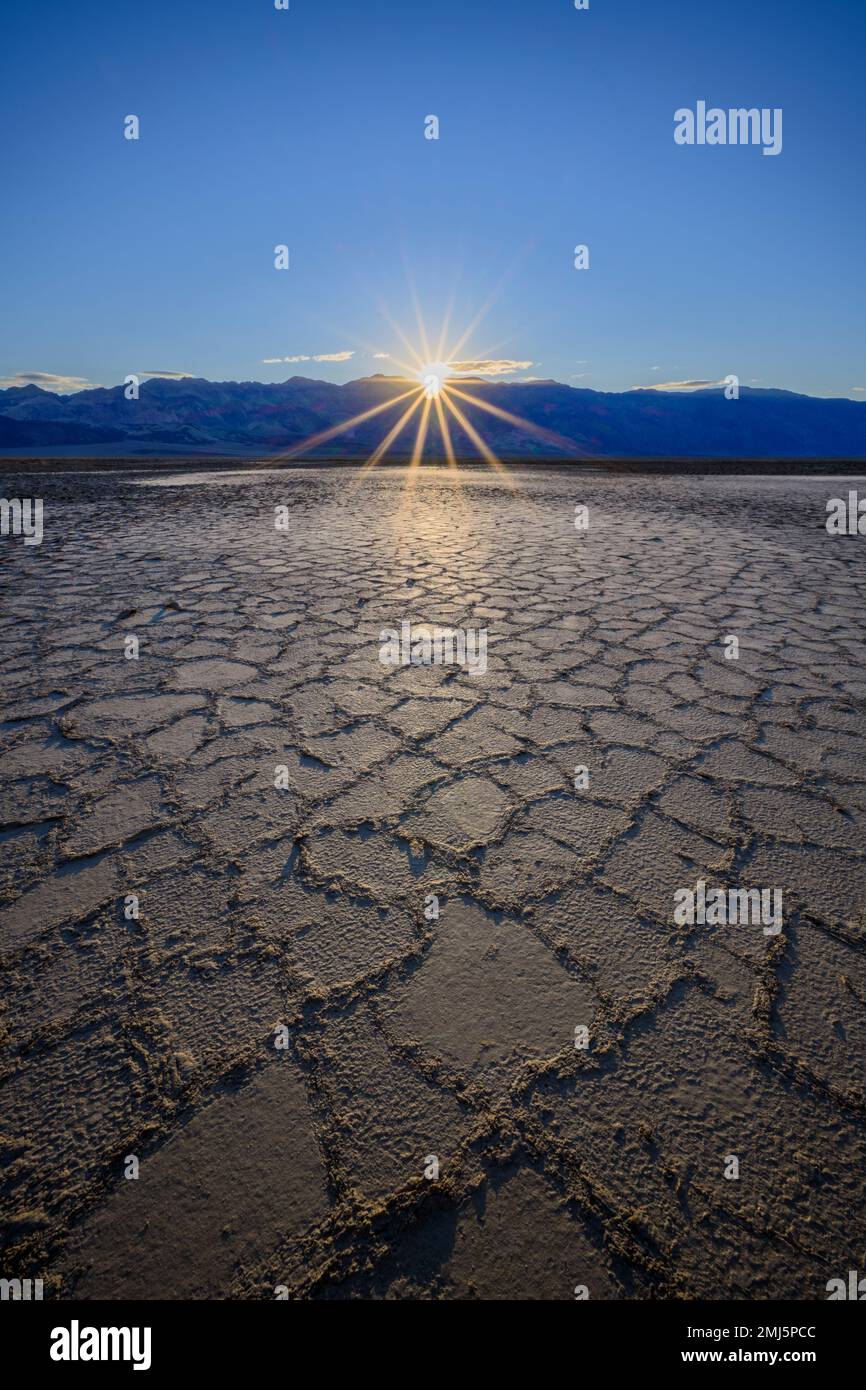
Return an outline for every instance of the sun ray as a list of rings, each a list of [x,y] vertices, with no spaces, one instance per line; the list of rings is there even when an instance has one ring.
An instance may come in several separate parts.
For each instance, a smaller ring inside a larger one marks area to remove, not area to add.
[[[449,384],[448,388],[452,393],[468,403],[526,431],[535,434],[546,442],[560,448],[567,448],[569,452],[573,452],[575,447],[573,442],[526,419],[460,390]]]
[[[412,298],[420,337],[420,341],[424,356],[427,361],[431,360],[432,355],[425,325],[415,291],[413,286],[412,291]]]
[[[355,490],[367,472],[374,468],[405,427],[411,417],[423,402],[424,398],[423,388],[419,388],[415,394],[417,398],[411,404],[362,466],[359,471],[358,478],[350,491]]]
[[[386,353],[382,352],[382,345],[375,343],[341,327],[328,324],[327,331],[336,333],[341,338],[354,343],[357,349],[362,349],[371,356],[375,358],[387,359],[405,373],[405,380],[416,381],[418,368],[399,358],[391,352]]]
[[[446,387],[442,393],[445,405],[452,413],[459,424],[488,463],[503,475],[503,479],[510,488],[514,491],[515,485],[504,466],[498,458],[489,447],[472,424],[453,402]]]
[[[446,415],[444,411],[440,394],[433,399],[436,408],[440,431],[449,464],[452,468],[457,468],[457,464]]]
[[[392,407],[414,393],[417,388],[413,388],[335,426],[313,435],[287,450],[275,455],[276,460],[288,459],[319,445]]]
[[[421,371],[425,365],[423,359],[416,350],[414,346],[409,339],[384,306],[380,306],[380,312],[385,320],[404,345],[410,356],[416,363],[415,371]]]
[[[417,380],[418,368],[398,357],[393,353],[386,354],[387,360],[400,369],[405,375],[405,379],[413,381]],[[350,341],[356,342],[374,357],[381,357],[382,353],[378,346],[361,339],[350,337]]]
[[[459,359],[460,352],[473,333],[478,327],[494,303],[498,293],[498,287],[491,294],[488,299],[476,315],[466,330],[448,352],[446,360],[450,362]]]
[[[417,427],[415,442],[407,474],[397,518],[398,525],[404,520],[411,502],[411,496],[414,490],[418,468],[422,457],[427,434],[430,415],[433,407],[435,397],[425,397],[421,418]]]
[[[405,248],[402,249],[402,257],[410,298],[414,312],[419,335],[420,346],[426,362],[430,361],[432,356],[418,297],[415,279],[407,260]]]
[[[441,331],[438,339],[436,351],[436,360],[442,362],[446,361],[446,344],[451,318],[453,312],[456,289],[450,295],[443,319]]]
[[[423,390],[419,389],[417,397],[391,429],[366,462],[361,471],[363,472],[375,466],[395,441],[408,423],[414,413],[422,404],[424,400]]]
[[[441,438],[444,444],[449,467],[449,473],[455,486],[453,495],[455,504],[460,510],[464,518],[470,516],[471,508],[463,484],[463,480],[458,466],[448,421],[441,396],[437,396],[433,401],[436,408]]]
[[[496,283],[484,303],[454,346],[449,352],[445,360],[451,361],[457,359],[463,347],[478,327],[499,297],[509,278],[514,272],[522,256],[529,250],[527,246],[505,270]]]
[[[492,344],[487,344],[482,349],[471,354],[471,360],[479,362],[494,358],[498,356],[513,343],[516,335],[510,334],[505,337]]]
[[[435,397],[425,397],[421,419],[419,423],[414,447],[410,463],[410,469],[414,471],[418,466],[422,456],[428,430],[429,418]]]
[[[396,378],[399,380],[408,380],[414,383],[417,379],[419,370],[390,353],[389,359],[405,373],[404,377]]]
[[[426,458],[442,462],[442,453],[461,484],[452,420],[489,466],[498,471],[507,487],[520,493],[520,487],[473,422],[457,404],[458,399],[522,430],[536,435],[552,446],[574,452],[573,442],[462,389],[464,378],[450,375],[454,352],[450,356],[442,352],[450,324],[456,290],[452,292],[437,339],[436,360],[430,350],[430,343],[413,284],[410,292],[418,323],[419,345],[417,349],[382,304],[382,313],[397,337],[404,343],[415,366],[394,356],[391,360],[407,372],[407,377],[389,376],[382,380],[395,383],[399,393],[336,425],[316,433],[274,457],[286,461],[305,453],[408,401],[405,408],[360,468],[351,492],[365,475],[381,462],[420,409],[410,448],[401,456],[407,464],[406,493],[414,488],[418,469]],[[463,346],[492,301],[491,297],[456,344],[455,352]],[[433,442],[432,422],[434,407],[441,448]],[[410,386],[406,391],[398,389],[403,380]]]

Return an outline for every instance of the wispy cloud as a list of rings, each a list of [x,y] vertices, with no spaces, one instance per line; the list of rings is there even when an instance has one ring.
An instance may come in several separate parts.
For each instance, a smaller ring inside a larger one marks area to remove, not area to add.
[[[383,360],[390,359],[390,353],[382,352],[376,352],[373,357],[377,360]]]
[[[482,359],[453,362],[448,364],[450,372],[461,374],[470,374],[490,376],[502,376],[525,370],[537,364],[531,361],[523,361],[504,359]]]
[[[695,379],[635,386],[629,389],[638,391],[643,390],[647,391],[682,392],[696,391],[713,387],[720,387],[726,384],[724,379],[718,380]]]
[[[315,354],[302,354],[262,359],[263,364],[295,363],[312,361],[317,362],[340,362],[347,361],[354,356],[354,351],[340,351],[342,352]]]
[[[193,379],[193,373],[166,370],[143,370],[136,374],[143,377],[154,377],[170,379]]]
[[[62,394],[68,394],[84,390],[97,388],[99,384],[80,377],[38,371],[36,372],[18,372],[9,377],[0,378],[0,389],[34,385],[47,391]]]

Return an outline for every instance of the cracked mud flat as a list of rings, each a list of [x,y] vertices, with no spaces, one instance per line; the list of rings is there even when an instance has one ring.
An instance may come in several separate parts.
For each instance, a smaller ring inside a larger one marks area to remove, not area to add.
[[[863,645],[866,540],[826,535],[824,503],[850,484],[778,479],[628,478],[561,472],[422,471],[409,491],[405,471],[298,470],[147,482],[118,474],[5,475],[2,495],[45,498],[45,543],[0,542],[2,604],[2,1122],[3,1275],[44,1278],[46,1298],[272,1298],[279,1284],[294,1298],[571,1298],[580,1283],[593,1299],[826,1297],[826,1282],[866,1263],[866,968],[866,658]],[[379,632],[404,620],[488,628],[488,671],[379,664]],[[772,938],[755,926],[675,926],[672,893],[697,881],[784,889],[784,930]],[[574,531],[574,503],[590,505],[590,531]],[[722,637],[740,635],[740,660],[724,660]],[[290,507],[291,531],[274,531],[274,506]],[[590,788],[574,791],[577,764],[590,767]],[[139,660],[123,659],[127,634],[140,638]],[[574,1028],[589,1027],[590,1049],[575,1051]],[[740,1158],[739,1181],[723,1177],[728,1154]],[[141,1160],[138,1181],[123,1178],[128,1154]],[[139,920],[124,916],[127,894],[140,897]],[[424,917],[429,893],[440,898],[439,920]],[[423,1177],[431,1154],[441,1163],[437,1182]],[[288,1050],[273,1046],[278,1025],[288,1026]]]

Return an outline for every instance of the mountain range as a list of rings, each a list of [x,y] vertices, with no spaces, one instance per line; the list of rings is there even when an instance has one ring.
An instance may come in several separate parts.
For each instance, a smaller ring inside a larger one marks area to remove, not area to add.
[[[384,410],[321,445],[303,451],[303,457],[365,457],[375,449],[408,402],[392,403],[408,389],[404,379],[378,375],[338,384],[295,376],[281,383],[215,382],[197,378],[143,380],[138,400],[127,400],[124,385],[59,395],[30,384],[0,390],[0,450],[31,455],[43,450],[121,455],[227,454],[259,457],[276,456],[353,417],[390,402]],[[576,388],[553,381],[508,382],[467,379],[454,384],[501,411],[520,417],[534,426],[533,432],[458,398],[456,402],[493,451],[502,458],[827,458],[866,459],[866,403],[842,398],[817,398],[778,389],[740,388],[739,400],[727,400],[721,387],[689,391],[634,390],[618,393]],[[453,444],[458,457],[473,458],[478,452],[465,431],[449,416]],[[408,455],[414,442],[417,413],[387,456]],[[426,456],[439,450],[439,436],[433,415]]]

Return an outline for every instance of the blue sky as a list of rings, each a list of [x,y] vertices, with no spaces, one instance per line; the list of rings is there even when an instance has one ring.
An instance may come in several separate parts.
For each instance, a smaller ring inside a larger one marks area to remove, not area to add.
[[[410,283],[432,332],[454,293],[453,328],[465,328],[492,297],[492,307],[459,356],[528,363],[513,372],[607,390],[737,374],[743,383],[866,399],[866,277],[863,269],[866,7],[861,0],[729,0],[728,4],[595,0],[581,13],[570,0],[294,0],[281,12],[268,0],[151,1],[147,5],[49,0],[5,14],[0,99],[0,156],[6,208],[0,231],[4,286],[0,362],[2,384],[36,372],[111,386],[133,371],[186,372],[215,379],[280,380],[295,373],[340,381],[398,367],[373,351],[407,356],[380,306],[417,341]],[[783,153],[767,158],[758,146],[682,147],[673,143],[674,111],[703,99],[711,105],[783,108]],[[590,270],[572,267],[577,242],[590,246]],[[122,138],[127,114],[141,118],[139,142]],[[274,245],[290,247],[290,270],[274,270]],[[424,139],[424,119],[434,113],[440,120],[440,140]],[[265,363],[264,359],[345,355],[342,360]]]

